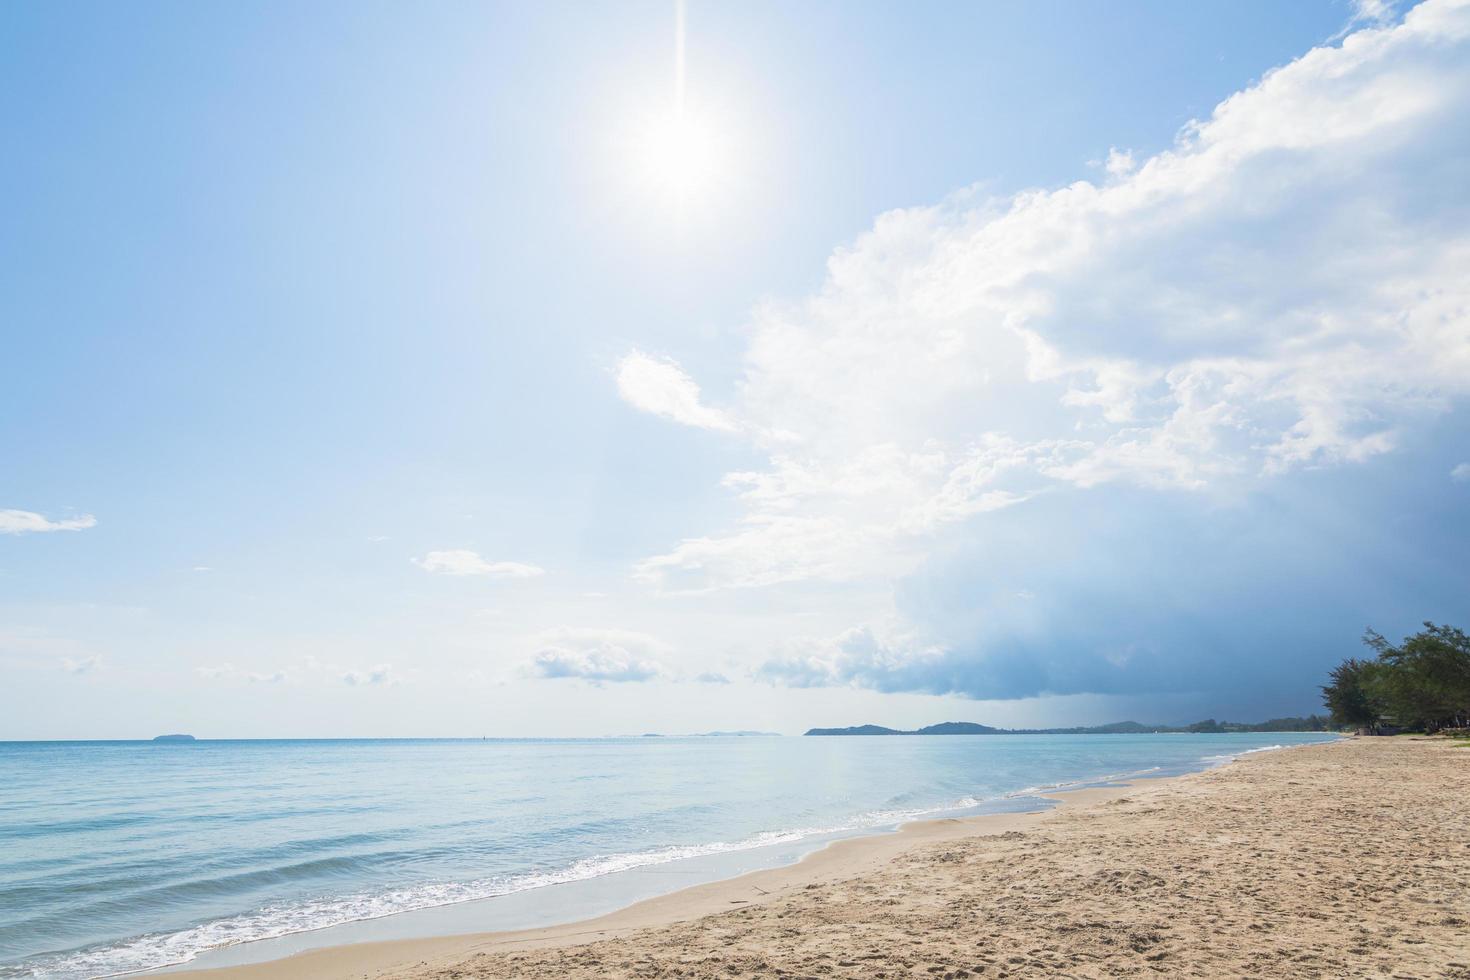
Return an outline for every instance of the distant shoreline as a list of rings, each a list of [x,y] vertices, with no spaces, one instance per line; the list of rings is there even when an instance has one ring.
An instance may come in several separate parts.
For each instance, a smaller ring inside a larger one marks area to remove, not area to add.
[[[970,722],[945,722],[913,730],[901,730],[870,724],[840,728],[812,728],[805,732],[804,736],[960,735],[1040,735],[1183,734],[1278,733],[1315,734],[1336,732],[1326,717],[1313,715],[1304,718],[1300,717],[1279,718],[1257,723],[1240,723],[1210,719],[1184,726],[1148,725],[1132,721],[1117,722],[1104,725],[1032,729],[1003,729]]]

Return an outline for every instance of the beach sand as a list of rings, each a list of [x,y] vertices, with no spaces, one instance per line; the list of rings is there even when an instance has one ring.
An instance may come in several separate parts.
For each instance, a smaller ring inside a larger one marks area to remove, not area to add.
[[[1222,768],[1175,779],[1059,794],[1065,805],[1043,814],[1012,814],[911,824],[898,833],[838,842],[795,865],[687,889],[595,920],[523,932],[367,944],[314,951],[265,964],[180,974],[213,980],[283,980],[360,977],[431,980],[489,977],[566,978],[1118,977],[1470,978],[1470,753],[1439,739],[1360,739],[1250,755]]]

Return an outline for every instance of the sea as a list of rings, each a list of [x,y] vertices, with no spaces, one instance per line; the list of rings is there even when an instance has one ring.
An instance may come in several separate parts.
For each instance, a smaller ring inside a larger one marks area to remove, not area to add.
[[[1285,748],[1333,736],[1266,733],[1225,734],[818,737],[650,737],[590,739],[124,741],[0,742],[0,978],[86,978],[160,969],[175,964],[224,965],[341,941],[548,924],[585,917],[701,880],[789,862],[835,838],[889,830],[909,820],[1050,806],[1036,795],[1050,789],[1177,774],[1227,763],[1245,753]]]

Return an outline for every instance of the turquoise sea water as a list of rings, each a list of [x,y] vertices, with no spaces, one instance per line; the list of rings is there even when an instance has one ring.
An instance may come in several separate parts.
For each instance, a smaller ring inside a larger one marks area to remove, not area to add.
[[[1215,765],[1246,751],[1323,740],[1323,736],[1272,733],[1260,735],[785,737],[558,740],[409,740],[0,743],[0,977],[93,977],[180,963],[214,947],[434,906],[514,893],[689,858],[844,832],[883,828],[926,815],[968,811],[1045,788],[1128,775],[1164,775]]]

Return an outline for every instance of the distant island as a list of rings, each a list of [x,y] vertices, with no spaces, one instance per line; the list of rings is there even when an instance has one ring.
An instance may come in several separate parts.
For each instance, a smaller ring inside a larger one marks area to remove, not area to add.
[[[153,738],[152,741],[163,743],[189,743],[197,740],[194,736],[187,734],[163,734]]]
[[[1002,729],[971,722],[945,722],[910,731],[898,730],[871,724],[841,728],[813,728],[803,734],[810,736],[955,735],[1116,734],[1269,732],[1320,732],[1334,730],[1328,718],[1313,714],[1306,717],[1292,717],[1273,719],[1258,723],[1241,723],[1209,719],[1184,726],[1147,725],[1132,721],[1124,721],[1100,726],[1034,729]]]

